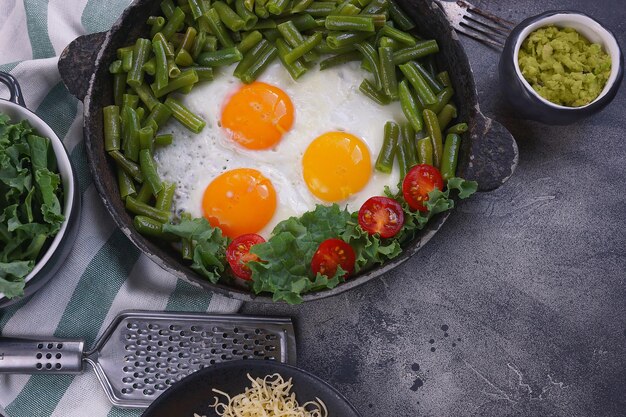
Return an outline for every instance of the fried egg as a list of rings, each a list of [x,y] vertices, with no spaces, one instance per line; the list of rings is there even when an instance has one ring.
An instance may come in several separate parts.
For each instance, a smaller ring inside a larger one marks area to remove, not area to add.
[[[231,75],[235,66],[222,69],[213,82],[199,85],[181,99],[188,108],[206,121],[206,127],[198,135],[189,131],[173,119],[164,126],[160,133],[173,133],[175,142],[154,152],[158,171],[163,180],[177,184],[173,208],[178,213],[187,212],[196,217],[206,217],[213,226],[220,227],[227,236],[234,237],[246,233],[258,233],[268,239],[276,224],[292,216],[297,216],[314,209],[316,204],[336,203],[353,211],[358,210],[364,201],[383,192],[385,185],[395,191],[399,178],[398,168],[387,174],[374,171],[374,164],[382,144],[384,124],[388,121],[402,122],[404,118],[398,101],[382,107],[359,92],[359,84],[370,75],[356,61],[322,71],[314,67],[295,82],[279,61],[270,65],[258,80],[247,86]]]

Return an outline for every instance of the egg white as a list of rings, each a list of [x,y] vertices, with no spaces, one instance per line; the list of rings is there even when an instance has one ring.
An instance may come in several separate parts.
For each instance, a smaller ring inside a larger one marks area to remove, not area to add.
[[[384,124],[388,121],[403,122],[404,118],[398,101],[382,107],[362,94],[358,88],[363,79],[371,76],[356,61],[322,71],[314,67],[295,82],[279,61],[270,65],[258,80],[278,87],[285,91],[292,101],[295,113],[294,124],[275,148],[268,150],[248,150],[233,142],[220,124],[222,108],[227,101],[243,84],[232,74],[234,66],[222,69],[213,81],[199,85],[181,99],[189,109],[206,121],[206,127],[198,134],[194,134],[173,119],[164,126],[160,133],[173,133],[173,144],[155,150],[157,168],[162,180],[175,183],[177,187],[174,200],[174,210],[179,213],[185,211],[196,217],[203,216],[202,201],[204,190],[211,181],[223,172],[238,168],[256,168],[273,183],[277,197],[277,207],[272,219],[259,233],[267,239],[276,224],[292,216],[298,216],[314,208],[316,204],[329,204],[311,194],[302,176],[302,156],[311,142],[321,134],[331,131],[346,131],[362,139],[369,148],[372,165],[372,174],[368,183],[361,191],[338,203],[352,211],[358,210],[369,197],[382,194],[385,186],[395,190],[400,179],[397,167],[389,174],[380,173],[373,168],[382,143]],[[250,215],[254,215],[254,208],[250,207]]]

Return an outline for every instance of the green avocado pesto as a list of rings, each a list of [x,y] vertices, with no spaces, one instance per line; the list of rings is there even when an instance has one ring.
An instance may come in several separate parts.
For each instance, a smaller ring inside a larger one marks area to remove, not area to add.
[[[611,58],[602,48],[600,44],[593,44],[574,29],[549,26],[535,30],[524,40],[520,49],[518,61],[520,69],[524,77],[536,92],[544,98],[556,104],[571,107],[579,107],[590,103],[600,95],[609,77],[611,70]]]

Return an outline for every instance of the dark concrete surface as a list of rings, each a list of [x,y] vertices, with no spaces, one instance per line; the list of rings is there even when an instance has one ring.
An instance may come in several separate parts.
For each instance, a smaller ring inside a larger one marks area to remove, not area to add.
[[[503,123],[516,137],[520,150],[520,163],[515,174],[502,188],[490,193],[480,194],[461,204],[438,234],[415,257],[380,280],[336,297],[295,307],[245,304],[243,313],[283,314],[295,317],[298,333],[299,365],[325,379],[342,391],[365,417],[561,416],[565,417],[626,416],[626,89],[623,85],[614,102],[600,114],[568,127],[553,127],[516,119],[503,102],[503,91],[498,88],[498,53],[472,40],[463,40],[475,74],[483,112]],[[516,21],[549,9],[580,9],[601,21],[616,33],[622,46],[626,46],[626,3],[622,0],[522,1],[474,1],[480,7]]]

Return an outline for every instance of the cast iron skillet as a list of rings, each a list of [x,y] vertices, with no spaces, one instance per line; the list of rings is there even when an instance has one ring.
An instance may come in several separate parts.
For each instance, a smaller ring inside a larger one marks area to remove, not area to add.
[[[213,387],[227,393],[232,397],[242,392],[251,384],[246,375],[249,373],[253,378],[279,373],[286,380],[293,377],[293,390],[300,405],[318,398],[323,401],[328,409],[329,416],[352,417],[360,417],[360,415],[339,392],[325,382],[313,375],[292,366],[273,361],[249,360],[243,360],[220,363],[200,370],[186,377],[159,396],[142,415],[142,417],[159,417],[192,416],[196,413],[201,416],[212,417],[217,417],[216,411],[208,405],[213,404],[216,394],[212,392]]]
[[[59,69],[64,82],[72,94],[84,101],[84,134],[91,172],[98,190],[107,208],[120,228],[139,249],[160,266],[180,278],[195,285],[244,301],[271,302],[271,297],[263,294],[255,295],[250,291],[220,283],[212,284],[198,275],[179,260],[179,254],[170,248],[156,244],[136,232],[132,225],[132,218],[126,211],[119,195],[113,163],[103,150],[103,126],[101,109],[112,102],[112,78],[108,71],[109,64],[116,59],[116,49],[132,44],[138,36],[148,37],[148,26],[144,24],[147,16],[160,14],[159,1],[136,0],[122,15],[109,31],[79,37],[66,48],[59,61]],[[502,125],[486,117],[480,112],[475,85],[467,57],[456,35],[442,12],[435,3],[427,0],[398,0],[399,4],[414,20],[425,36],[436,39],[440,45],[439,65],[449,71],[455,91],[455,100],[460,110],[460,119],[469,122],[470,130],[464,136],[458,168],[460,176],[478,181],[480,191],[489,191],[498,188],[512,175],[518,160],[518,151],[514,138]],[[401,256],[379,267],[355,276],[333,289],[305,294],[302,298],[307,301],[328,297],[358,286],[385,273],[405,261],[417,252],[442,226],[450,212],[446,212],[434,218],[415,240],[406,247]]]

